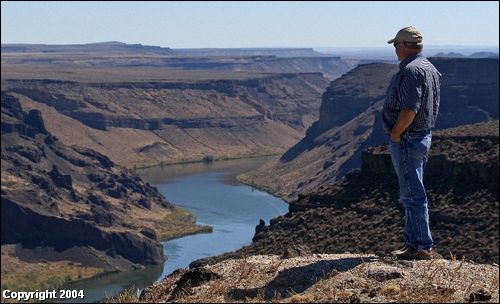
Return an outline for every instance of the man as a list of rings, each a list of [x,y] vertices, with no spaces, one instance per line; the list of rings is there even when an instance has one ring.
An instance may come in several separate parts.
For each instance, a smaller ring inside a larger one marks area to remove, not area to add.
[[[404,248],[393,253],[400,259],[431,259],[439,256],[432,251],[433,243],[429,225],[428,204],[423,181],[423,175],[427,160],[432,138],[431,129],[434,127],[439,107],[440,95],[441,75],[437,70],[422,54],[423,45],[421,32],[412,26],[401,29],[395,37],[387,42],[393,44],[399,61],[400,70],[393,78],[388,89],[383,111],[383,122],[386,133],[390,134],[389,146],[393,165],[397,174],[400,192],[400,201],[403,205],[405,210],[405,221],[403,237],[405,244]]]

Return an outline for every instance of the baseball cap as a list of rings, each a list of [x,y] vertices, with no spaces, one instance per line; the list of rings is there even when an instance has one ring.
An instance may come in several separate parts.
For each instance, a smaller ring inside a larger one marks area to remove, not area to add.
[[[412,26],[408,26],[399,30],[396,36],[392,39],[386,42],[389,44],[393,43],[394,41],[401,42],[408,42],[421,43],[423,39],[423,38],[419,30]]]

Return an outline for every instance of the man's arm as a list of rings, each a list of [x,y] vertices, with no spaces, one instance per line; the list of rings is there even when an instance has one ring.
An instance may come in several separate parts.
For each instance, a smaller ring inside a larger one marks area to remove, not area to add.
[[[397,121],[394,127],[391,132],[390,136],[392,141],[399,142],[401,141],[401,134],[410,126],[414,119],[417,113],[413,110],[408,109],[404,109],[399,113]]]

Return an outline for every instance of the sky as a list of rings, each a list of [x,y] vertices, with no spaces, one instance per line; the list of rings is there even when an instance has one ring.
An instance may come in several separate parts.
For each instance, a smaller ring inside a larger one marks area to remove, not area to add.
[[[412,24],[422,32],[424,45],[443,46],[499,46],[499,1],[491,1],[381,2],[304,2],[300,1],[276,2],[223,2],[104,2],[1,1],[1,43],[79,44],[112,41],[176,48],[320,47],[386,47],[386,41],[394,37],[398,30]]]

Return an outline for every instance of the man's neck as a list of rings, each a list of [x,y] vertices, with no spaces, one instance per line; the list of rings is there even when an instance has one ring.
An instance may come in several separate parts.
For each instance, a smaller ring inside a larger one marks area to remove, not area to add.
[[[414,52],[416,53],[411,53],[406,56],[401,60],[400,61],[400,67],[404,67],[405,66],[412,60],[416,58],[416,57],[421,55],[421,52]]]

